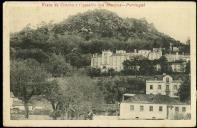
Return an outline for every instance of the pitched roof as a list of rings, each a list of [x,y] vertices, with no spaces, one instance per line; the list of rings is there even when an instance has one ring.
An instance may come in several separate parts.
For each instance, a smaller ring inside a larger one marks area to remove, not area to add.
[[[163,80],[163,76],[164,77],[169,74],[164,74],[162,75],[157,75],[145,78],[147,79],[145,80],[155,80],[155,79],[159,80]],[[170,75],[168,76],[172,77],[173,81],[180,80],[181,79],[182,81],[184,76],[185,78],[185,76],[181,74],[182,75]]]
[[[137,94],[134,96],[130,97],[122,102],[125,103],[135,103],[150,104],[176,104],[174,105],[179,104],[187,104],[189,103],[179,101],[178,99],[174,98],[164,95],[160,95],[144,94]]]

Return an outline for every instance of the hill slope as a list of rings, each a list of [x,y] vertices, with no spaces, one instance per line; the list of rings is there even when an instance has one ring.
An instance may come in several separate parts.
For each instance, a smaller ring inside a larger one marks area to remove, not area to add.
[[[121,41],[142,40],[146,40],[146,42],[155,42],[156,47],[168,45],[169,43],[170,42],[177,45],[180,42],[162,33],[158,32],[152,23],[148,23],[145,18],[141,19],[128,18],[124,19],[120,17],[116,14],[112,12],[106,10],[98,9],[97,9],[92,11],[88,11],[84,13],[80,13],[76,15],[70,17],[61,23],[56,25],[55,26],[53,30],[54,32],[59,34],[61,33],[68,32],[72,33],[79,34],[87,40],[89,40],[95,38],[114,38],[114,37]]]
[[[60,54],[69,62],[77,64],[78,63],[84,63],[84,65],[90,65],[90,58],[92,53],[99,53],[105,49],[109,49],[113,51],[120,49],[128,51],[132,51],[135,49],[151,49],[154,47],[162,47],[166,49],[166,53],[169,49],[170,43],[179,46],[184,46],[180,42],[162,33],[157,31],[157,30],[152,23],[148,23],[144,18],[142,19],[127,18],[125,19],[120,17],[116,14],[107,10],[97,9],[92,11],[88,11],[84,13],[80,13],[69,17],[65,20],[60,23],[54,24],[49,23],[49,24],[44,23],[37,27],[37,29],[32,29],[29,27],[24,28],[23,30],[17,33],[12,33],[10,38],[11,52],[11,58],[21,58],[25,59],[29,58],[33,58],[40,62],[47,62],[52,54]]]

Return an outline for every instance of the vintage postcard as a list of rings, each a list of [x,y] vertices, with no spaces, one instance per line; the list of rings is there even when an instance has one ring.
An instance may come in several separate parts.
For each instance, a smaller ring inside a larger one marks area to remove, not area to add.
[[[151,2],[141,1],[137,2],[111,1],[90,2],[92,1],[76,2],[60,2],[45,1],[41,2],[5,2],[3,5],[3,122],[4,126],[21,126],[25,127],[34,126],[72,127],[75,126],[87,127],[89,126],[108,127],[180,127],[195,126],[196,122],[196,4],[193,2]]]

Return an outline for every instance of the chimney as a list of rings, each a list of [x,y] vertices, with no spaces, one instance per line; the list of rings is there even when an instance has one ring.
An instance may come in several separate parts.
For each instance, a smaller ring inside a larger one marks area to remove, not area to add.
[[[166,75],[166,73],[163,73],[163,75]]]
[[[137,53],[137,51],[138,50],[134,49],[134,53]]]

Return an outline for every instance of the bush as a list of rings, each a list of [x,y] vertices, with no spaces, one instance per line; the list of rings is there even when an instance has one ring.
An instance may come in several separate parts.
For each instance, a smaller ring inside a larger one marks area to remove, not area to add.
[[[51,112],[51,110],[43,109],[45,110],[38,109],[34,109],[34,112],[33,110],[32,114],[37,115],[49,115]]]
[[[98,68],[90,68],[87,70],[87,74],[92,77],[97,77],[101,75],[101,70]]]

